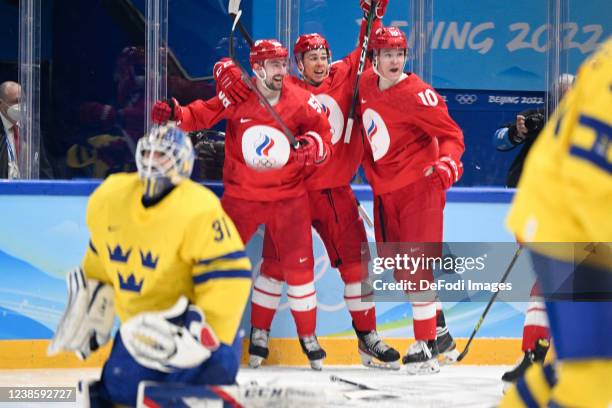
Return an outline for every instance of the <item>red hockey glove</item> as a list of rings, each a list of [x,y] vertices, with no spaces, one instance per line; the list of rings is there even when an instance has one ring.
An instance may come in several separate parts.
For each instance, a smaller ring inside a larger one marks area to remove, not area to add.
[[[446,190],[459,180],[463,172],[463,166],[461,162],[457,162],[448,156],[443,156],[437,161],[430,163],[423,169],[425,176],[434,177],[436,182],[440,183],[442,189]]]
[[[235,65],[231,59],[227,58],[223,58],[215,64],[213,71],[213,75],[217,85],[217,92],[224,105],[226,108],[231,104],[237,104],[247,99],[251,91],[246,84],[242,80],[241,70]]]
[[[151,116],[153,123],[158,124],[163,124],[170,121],[182,122],[182,111],[181,107],[178,102],[175,98],[171,98],[171,99],[160,101],[155,102],[152,109]]]
[[[295,137],[301,146],[295,151],[296,155],[296,161],[301,164],[306,166],[315,165],[319,165],[325,162],[328,156],[329,150],[328,146],[323,141],[320,135],[312,131],[310,131],[305,134]]]
[[[375,11],[375,17],[379,18],[380,20],[384,15],[387,7],[388,1],[389,0],[378,0],[377,3]],[[360,0],[360,6],[364,12],[366,18],[369,13],[371,5],[371,0]]]

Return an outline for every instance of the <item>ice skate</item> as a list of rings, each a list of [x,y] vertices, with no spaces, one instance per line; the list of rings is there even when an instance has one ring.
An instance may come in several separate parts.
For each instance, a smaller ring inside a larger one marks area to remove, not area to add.
[[[249,366],[252,368],[257,368],[261,365],[262,361],[268,357],[269,353],[268,342],[269,344],[269,330],[260,329],[253,327],[251,329],[249,347]]]
[[[312,369],[318,371],[322,370],[322,360],[326,357],[326,353],[320,345],[316,336],[312,334],[312,336],[299,337],[299,341],[303,351],[306,355],[310,363]]]
[[[447,326],[442,327],[436,327],[436,345],[438,349],[439,355],[440,365],[450,365],[456,363],[459,352],[456,347],[456,344],[449,331]]]
[[[438,360],[438,352],[435,340],[424,341],[422,340],[418,340],[414,343],[410,345],[406,355],[402,359],[402,363],[406,365],[408,374],[413,375],[433,374],[440,371]]]
[[[504,373],[501,380],[504,382],[504,391],[524,375],[525,371],[534,363],[543,363],[550,345],[549,341],[546,339],[538,339],[535,349],[526,351],[522,359],[517,366],[513,369]]]
[[[376,330],[373,330],[369,332],[355,330],[358,340],[358,350],[363,365],[367,367],[386,369],[399,370],[400,366],[399,360],[400,356],[399,352],[385,343],[380,337]]]

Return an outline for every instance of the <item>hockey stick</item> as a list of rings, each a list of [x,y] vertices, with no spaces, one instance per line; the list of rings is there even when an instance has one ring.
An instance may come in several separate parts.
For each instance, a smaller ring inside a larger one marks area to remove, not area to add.
[[[364,391],[369,392],[364,395],[362,392],[358,397],[346,395],[345,396],[350,399],[357,399],[371,401],[378,401],[383,400],[396,399],[401,398],[397,395],[389,394],[375,388],[367,386],[367,385],[349,380],[339,377],[335,375],[330,375],[330,381],[349,385],[353,386],[359,389],[358,391],[352,391],[355,392]]]
[[[353,89],[352,99],[345,130],[344,141],[345,144],[350,143],[351,134],[354,121],[359,88],[360,77],[364,69],[370,34],[374,18],[377,2],[376,0],[372,0],[369,12],[367,18],[367,24],[363,40],[358,68]]]
[[[356,200],[359,214],[369,228],[373,228],[374,227],[374,223],[373,221],[365,209],[359,201],[360,200]]]
[[[480,318],[477,323],[464,349],[457,358],[457,361],[460,361],[467,355],[470,345],[481,326],[487,314],[495,300],[500,291],[498,291],[493,294]],[[500,281],[500,283],[504,283],[512,269],[522,251],[522,246],[518,247],[510,263]]]
[[[330,381],[335,382],[341,383],[353,386],[358,388],[362,390],[373,390],[377,391],[377,390],[364,384],[351,381],[335,375],[331,375],[330,377]]]
[[[236,17],[240,12],[241,15],[240,4],[240,0],[230,0],[228,7],[228,13],[231,18],[235,21]],[[238,19],[237,26],[250,47],[254,46],[254,41],[250,35],[248,31],[244,26],[240,20]]]
[[[293,148],[297,149],[299,145],[292,133],[278,113],[275,110],[263,94],[251,80],[249,73],[239,61],[235,54],[234,39],[235,30],[239,22],[242,12],[239,8],[240,0],[230,0],[230,4],[228,7],[228,12],[235,15],[229,39],[229,49],[230,57],[234,63],[240,70],[242,74],[242,80],[255,94],[263,107],[273,118],[281,128],[283,132]]]

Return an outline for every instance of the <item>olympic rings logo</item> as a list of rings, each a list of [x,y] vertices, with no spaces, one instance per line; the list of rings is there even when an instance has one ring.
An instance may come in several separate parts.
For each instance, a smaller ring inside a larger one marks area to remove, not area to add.
[[[478,100],[477,96],[473,94],[458,94],[455,96],[455,100],[460,104],[472,104]]]
[[[252,164],[254,168],[262,168],[266,169],[275,168],[276,166],[276,160],[273,159],[268,157],[260,157],[256,158],[252,158]]]

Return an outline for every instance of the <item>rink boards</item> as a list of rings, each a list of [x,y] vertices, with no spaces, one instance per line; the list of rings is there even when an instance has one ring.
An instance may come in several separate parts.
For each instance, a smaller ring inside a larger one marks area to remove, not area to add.
[[[0,357],[0,368],[87,367],[99,366],[108,352],[107,347],[84,363],[67,354],[54,358],[46,358],[45,349],[64,308],[66,297],[64,273],[73,266],[79,264],[88,241],[84,219],[87,197],[97,185],[96,181],[70,182],[0,182]],[[503,189],[459,189],[448,192],[445,216],[445,240],[449,242],[512,242],[512,236],[505,231],[502,224],[514,191]],[[331,268],[322,243],[317,235],[313,234],[318,305],[317,331],[328,353],[327,364],[354,364],[359,362],[349,316],[343,301],[343,285],[335,269]],[[491,310],[465,361],[469,364],[513,364],[519,353],[525,303],[498,302]],[[295,338],[295,328],[284,294],[272,327],[271,364],[302,365],[305,361]],[[413,338],[410,307],[406,302],[380,302],[376,304],[379,332],[403,352],[408,345],[408,339]],[[459,302],[444,304],[448,326],[455,337],[464,338],[469,336],[485,306],[483,302]],[[259,270],[262,235],[262,230],[249,243],[247,251],[255,267],[254,274]],[[354,187],[357,196],[368,212],[372,213],[371,193],[367,187]],[[247,329],[250,310],[246,310],[242,327]],[[210,187],[217,193],[221,194],[221,186],[217,184]],[[374,241],[373,231],[368,230],[369,241]],[[459,347],[464,343],[460,338]]]

